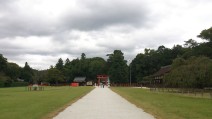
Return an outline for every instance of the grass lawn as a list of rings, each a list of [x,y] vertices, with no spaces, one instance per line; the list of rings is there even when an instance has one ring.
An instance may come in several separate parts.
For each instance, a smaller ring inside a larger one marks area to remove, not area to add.
[[[25,87],[11,88],[0,88],[0,119],[35,119],[46,118],[50,118],[56,114],[60,111],[61,111],[67,106],[86,94],[94,88],[92,87],[67,87],[63,86],[65,87],[45,87],[45,91],[27,91],[26,92]]]
[[[145,112],[147,112],[153,115],[158,119],[212,119],[212,99],[200,98],[191,97],[180,95],[169,93],[156,92],[152,92],[148,90],[139,88],[112,88],[112,90],[116,92],[125,98],[139,107],[143,108]]]

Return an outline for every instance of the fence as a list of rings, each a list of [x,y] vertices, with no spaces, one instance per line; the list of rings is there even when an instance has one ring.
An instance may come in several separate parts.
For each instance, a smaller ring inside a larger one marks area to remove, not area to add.
[[[39,85],[33,86],[34,85],[30,85],[26,87],[25,90],[30,91],[43,91],[44,90],[44,86]]]
[[[197,89],[193,88],[161,88],[151,87],[150,90],[151,91],[164,92],[173,93],[185,95],[190,96],[199,97],[212,98],[212,88]]]
[[[112,87],[140,87],[143,86],[139,83],[130,83],[132,84],[128,83],[114,83],[109,85]]]

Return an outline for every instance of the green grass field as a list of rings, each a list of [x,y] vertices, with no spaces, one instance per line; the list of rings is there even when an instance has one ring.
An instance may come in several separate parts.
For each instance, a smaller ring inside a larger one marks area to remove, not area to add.
[[[200,98],[191,97],[180,95],[169,93],[155,92],[151,92],[151,91],[139,88],[112,88],[112,90],[116,92],[125,98],[139,107],[143,108],[146,112],[150,113],[156,117],[158,119],[211,119],[212,117],[212,99]]]
[[[0,119],[33,119],[50,118],[78,99],[86,94],[94,88],[92,87],[45,87],[45,91],[27,91],[26,92],[25,87],[21,87],[17,88],[0,88]]]

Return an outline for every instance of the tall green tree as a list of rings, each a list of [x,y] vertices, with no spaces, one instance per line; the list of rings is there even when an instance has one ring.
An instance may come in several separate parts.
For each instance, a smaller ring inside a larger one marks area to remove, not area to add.
[[[15,80],[20,77],[21,69],[17,64],[13,63],[7,63],[7,67],[6,71],[7,77],[8,75],[11,79]]]
[[[143,54],[141,53],[137,55],[135,59],[132,60],[131,66],[132,76],[131,74],[132,78],[132,82],[141,82],[145,76],[148,76],[158,70],[160,68],[158,68],[159,66],[157,57],[153,56],[155,57],[151,56],[154,54],[149,55],[151,54]]]
[[[83,53],[81,55],[81,60],[85,60],[86,59],[86,55],[87,54]]]
[[[80,66],[81,76],[88,76],[89,63],[89,59],[86,58],[86,54],[84,53],[82,53],[81,56],[80,62]]]
[[[109,66],[109,73],[110,79],[112,83],[124,83],[129,82],[128,71],[127,61],[125,60],[124,59],[124,54],[120,51],[122,50],[114,50],[113,54],[110,54],[109,56],[109,60],[108,58],[107,62]]]
[[[7,59],[2,56],[4,55],[0,54],[0,71],[5,71],[7,67]]]
[[[190,48],[192,48],[198,46],[198,44],[195,40],[191,39],[187,40],[189,41],[183,41],[185,42],[184,46]]]
[[[70,62],[69,58],[67,58],[64,65],[63,72],[65,80],[65,81],[70,83],[71,81],[72,83],[72,78],[73,76],[71,70],[72,72],[71,60]]]
[[[174,59],[183,55],[185,51],[183,47],[179,45],[174,46],[172,49],[166,47],[162,45],[163,46],[159,46],[157,50],[151,49],[146,49],[145,48],[144,53],[137,54],[137,56],[133,59],[131,64],[132,74],[132,82],[142,82],[144,78],[145,77],[151,75],[160,69],[160,67],[168,65],[171,65],[173,60]]]
[[[56,70],[57,69],[61,71],[63,70],[64,64],[62,58],[59,58],[57,63],[56,64],[55,68],[56,66]]]
[[[68,68],[68,66],[69,68],[71,63],[68,57],[65,62],[64,67]]]
[[[212,27],[211,27],[208,29],[202,30],[201,32],[197,37],[204,39],[210,42],[212,42]]]
[[[63,82],[65,82],[64,77],[64,76],[61,71],[56,68],[52,68],[48,70],[47,73],[47,81],[52,84],[57,84]]]
[[[102,74],[107,74],[106,67],[106,61],[102,58],[98,57],[94,57],[94,58],[89,59],[89,63],[88,74],[87,76],[90,80],[97,81],[95,80],[97,75]]]
[[[47,74],[48,70],[42,70],[38,71],[36,70],[34,71],[36,76],[34,76],[34,78],[37,82],[39,84],[46,82],[48,82],[48,78]]]
[[[187,50],[180,45],[174,45],[171,51],[171,53],[173,57],[174,58],[182,56],[186,51]]]
[[[82,76],[82,75],[80,67],[80,61],[77,57],[77,59],[73,59],[71,62],[71,71],[73,76],[72,79],[76,76]]]
[[[21,72],[21,78],[24,79],[25,82],[33,83],[33,77],[34,73],[32,68],[29,66],[27,62],[26,62],[24,67],[23,68]]]

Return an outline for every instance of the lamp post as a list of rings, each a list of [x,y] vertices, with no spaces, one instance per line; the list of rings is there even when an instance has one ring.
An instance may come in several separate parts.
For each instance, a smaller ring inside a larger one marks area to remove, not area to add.
[[[130,69],[130,78],[129,83],[130,81],[130,87],[131,85],[131,63],[129,63]],[[130,60],[129,59],[129,61],[130,61]]]
[[[130,66],[130,87],[131,85],[131,64]]]

